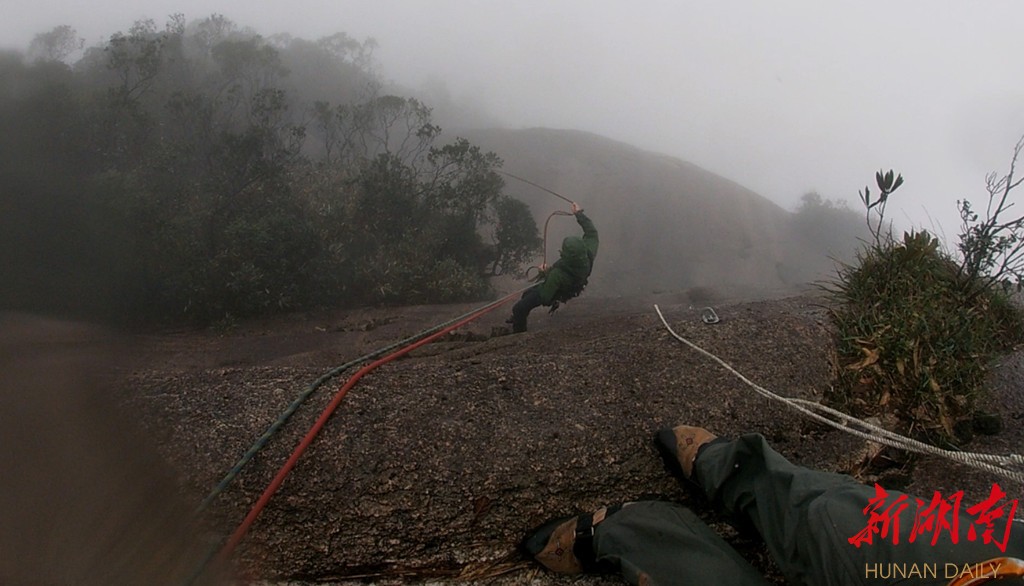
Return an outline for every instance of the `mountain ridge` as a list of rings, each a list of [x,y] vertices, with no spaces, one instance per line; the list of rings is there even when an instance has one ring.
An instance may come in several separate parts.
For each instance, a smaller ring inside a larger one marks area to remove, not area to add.
[[[552,190],[580,203],[596,224],[601,235],[601,247],[588,291],[594,295],[615,296],[681,291],[697,287],[766,289],[795,288],[824,276],[833,266],[826,253],[818,249],[795,228],[793,214],[748,188],[687,161],[585,131],[536,128],[514,130],[493,128],[459,131],[459,135],[504,159],[504,170]],[[525,183],[508,178],[505,192],[527,203],[541,228],[550,212],[568,207],[561,201]],[[548,262],[557,257],[558,244],[565,235],[579,233],[571,221],[552,221],[547,246]]]

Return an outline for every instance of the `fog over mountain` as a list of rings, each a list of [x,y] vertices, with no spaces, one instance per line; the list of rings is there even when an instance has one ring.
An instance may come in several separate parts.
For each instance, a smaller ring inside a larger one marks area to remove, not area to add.
[[[790,210],[809,189],[856,204],[856,194],[879,168],[895,167],[907,180],[890,212],[902,224],[941,228],[952,238],[959,223],[954,202],[963,196],[981,200],[985,173],[1006,170],[1013,145],[1024,131],[1024,80],[1009,73],[1023,44],[1015,29],[1024,7],[1011,0],[971,3],[949,1],[889,3],[879,1],[824,3],[808,1],[702,3],[658,1],[635,6],[616,2],[491,2],[363,0],[243,3],[237,0],[177,0],[24,3],[3,0],[0,46],[24,48],[35,34],[61,24],[73,25],[89,46],[145,17],[161,22],[171,13],[184,13],[190,20],[218,12],[267,36],[283,32],[309,39],[343,31],[358,39],[373,37],[380,43],[375,55],[382,76],[431,98],[439,116],[449,128],[498,124],[513,128],[554,127],[591,132],[688,161],[728,178]]]
[[[504,169],[579,202],[597,225],[602,243],[586,294],[553,316],[534,313],[528,334],[504,335],[507,306],[366,378],[293,474],[234,556],[244,579],[276,582],[389,579],[465,582],[477,572],[512,572],[504,583],[565,584],[511,551],[528,527],[556,512],[653,495],[690,502],[650,448],[650,429],[693,420],[726,436],[757,430],[802,464],[832,472],[875,474],[880,452],[754,395],[700,355],[674,344],[640,301],[656,296],[682,331],[764,386],[809,401],[820,401],[842,372],[865,377],[847,364],[818,298],[731,303],[743,297],[798,290],[827,275],[863,233],[857,190],[891,167],[907,180],[889,205],[889,217],[903,226],[928,227],[955,243],[959,197],[984,207],[984,175],[1004,171],[1024,128],[1024,79],[1014,73],[1021,50],[1021,0],[900,2],[787,0],[763,1],[323,0],[157,0],[0,2],[0,348],[0,410],[13,422],[0,432],[7,489],[0,501],[0,583],[183,583],[218,539],[230,535],[273,472],[331,395],[321,390],[250,467],[204,514],[201,539],[187,514],[280,412],[336,374],[338,362],[386,347],[494,296],[527,285],[515,271],[536,245],[529,214],[539,225],[569,204],[513,177],[498,181],[496,152]],[[989,477],[926,455],[918,468],[893,457],[889,478],[915,493],[964,482],[968,499],[992,486]],[[922,337],[904,345],[911,360],[880,358],[885,342],[841,334],[866,369],[888,362],[939,390]],[[1000,363],[994,414],[1020,419],[1024,359]],[[35,36],[61,25],[74,26],[84,45],[72,54],[34,60],[25,53]],[[1020,449],[1024,427],[1000,423],[1003,432],[958,446],[997,453]],[[580,232],[571,218],[553,216],[545,253],[551,263],[563,236]],[[8,314],[8,310],[111,323],[116,331]],[[726,536],[769,565],[758,542],[729,529]],[[922,406],[966,404],[965,395],[915,396]],[[145,434],[119,420],[113,401],[121,398]],[[699,318],[705,305],[719,306],[722,324],[707,328]]]
[[[798,229],[794,216],[751,190],[690,163],[588,133],[549,129],[503,130],[496,129],[466,132],[473,142],[503,155],[507,168],[582,204],[599,229],[601,247],[588,290],[589,295],[618,296],[706,288],[708,294],[735,294],[747,290],[783,290],[829,276],[833,267],[830,255],[845,256],[854,249],[854,239],[842,250],[828,250],[828,245],[808,237]],[[567,207],[562,201],[528,184],[508,178],[505,191],[529,204],[542,231],[550,212]],[[550,222],[546,250],[548,262],[554,262],[563,236],[580,233],[576,223],[568,218],[555,216]],[[849,229],[848,223],[833,224],[832,230]]]

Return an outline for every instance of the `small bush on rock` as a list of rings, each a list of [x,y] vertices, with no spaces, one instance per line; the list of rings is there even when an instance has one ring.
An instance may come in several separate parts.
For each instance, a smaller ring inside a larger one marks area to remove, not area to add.
[[[957,442],[972,427],[968,423],[976,418],[987,366],[995,356],[1021,341],[1024,324],[1021,309],[1013,303],[1006,283],[1019,288],[1020,274],[1005,271],[1012,263],[977,255],[1006,255],[1020,236],[1020,219],[1015,226],[990,215],[981,229],[970,226],[969,203],[959,203],[966,223],[960,241],[970,243],[969,249],[961,246],[961,259],[951,254],[928,231],[905,232],[900,240],[893,237],[891,226],[885,227],[884,210],[889,197],[903,182],[891,171],[875,175],[880,194],[874,199],[867,187],[861,194],[872,236],[852,264],[840,266],[836,280],[826,287],[833,299],[832,314],[838,330],[839,381],[829,400],[859,417],[891,413],[912,434],[943,442]],[[1003,191],[1002,206],[990,206],[989,210],[1006,211],[1008,190]],[[1004,267],[997,279],[983,268]],[[1014,186],[1012,169],[1002,186]],[[1010,233],[999,233],[999,227],[1011,227]]]

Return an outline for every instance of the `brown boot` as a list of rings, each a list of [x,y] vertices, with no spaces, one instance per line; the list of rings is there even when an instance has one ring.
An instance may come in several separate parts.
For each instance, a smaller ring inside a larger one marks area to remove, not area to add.
[[[704,428],[688,426],[678,426],[670,429],[663,429],[655,434],[655,443],[665,462],[670,471],[686,480],[691,480],[694,464],[699,447],[718,437]]]
[[[611,515],[630,503],[625,504],[601,509],[592,514],[554,519],[531,531],[522,542],[522,547],[525,553],[553,572],[568,574],[578,574],[584,572],[606,572],[614,570],[603,563],[597,562],[593,546],[594,528]]]

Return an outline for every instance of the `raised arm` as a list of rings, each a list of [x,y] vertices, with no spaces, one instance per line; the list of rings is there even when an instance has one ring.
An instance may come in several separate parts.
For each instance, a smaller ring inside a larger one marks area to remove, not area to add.
[[[589,253],[592,259],[596,256],[599,244],[599,239],[597,230],[593,223],[583,212],[584,211],[573,202],[573,211],[576,219],[583,230],[583,234],[582,239]]]

